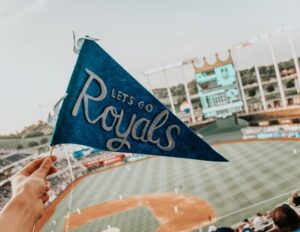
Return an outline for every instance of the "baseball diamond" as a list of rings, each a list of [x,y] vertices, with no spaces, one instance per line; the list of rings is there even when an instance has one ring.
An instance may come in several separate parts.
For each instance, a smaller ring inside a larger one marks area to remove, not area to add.
[[[102,231],[110,226],[120,228],[121,231],[139,232],[154,231],[160,226],[160,222],[150,209],[142,205],[117,212],[109,213],[105,216],[91,220],[87,218],[86,224],[72,229],[71,220],[65,220],[70,207],[71,217],[82,210],[82,217],[84,209],[110,201],[121,201],[132,197],[160,193],[167,193],[194,196],[208,203],[216,212],[216,225],[232,225],[241,221],[245,218],[253,216],[257,211],[268,211],[278,204],[286,200],[290,193],[299,188],[300,171],[298,167],[300,160],[300,155],[292,151],[295,149],[300,150],[300,145],[299,141],[275,140],[271,141],[253,141],[249,142],[241,141],[225,144],[214,145],[213,148],[231,162],[225,163],[216,163],[176,158],[156,157],[125,165],[88,175],[78,180],[71,191],[60,196],[61,200],[52,202],[57,206],[52,212],[46,210],[47,219],[41,230],[42,232],[55,231],[63,231],[64,225],[72,231]],[[190,228],[190,231],[195,231],[195,226]],[[180,206],[176,209],[180,214]],[[126,168],[130,164],[130,169]]]

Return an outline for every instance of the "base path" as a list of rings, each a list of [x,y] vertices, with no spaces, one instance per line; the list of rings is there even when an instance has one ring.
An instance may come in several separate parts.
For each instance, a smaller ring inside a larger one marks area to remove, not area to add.
[[[159,223],[160,225],[156,230],[156,232],[182,232],[189,231],[196,228],[202,227],[215,222],[216,218],[215,210],[205,201],[197,197],[188,195],[171,193],[154,193],[156,194],[151,194],[132,197],[119,200],[115,200],[109,201],[83,209],[81,209],[81,213],[71,213],[65,218],[64,232],[83,226],[88,223],[111,215],[120,213],[128,210],[140,207],[147,207],[152,213]]]

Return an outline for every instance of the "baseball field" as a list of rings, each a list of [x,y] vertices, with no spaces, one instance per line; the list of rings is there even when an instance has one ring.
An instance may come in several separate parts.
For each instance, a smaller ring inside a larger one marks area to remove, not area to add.
[[[240,141],[224,144],[217,144],[212,147],[231,162],[225,163],[217,163],[176,158],[154,157],[92,174],[79,179],[47,209],[38,230],[45,232],[57,231],[86,232],[102,231],[110,227],[119,228],[121,232],[182,231],[196,231],[200,227],[204,227],[211,223],[218,225],[229,226],[239,222],[248,217],[252,216],[257,212],[264,212],[270,210],[276,205],[287,200],[291,192],[300,188],[300,145],[299,140],[274,140],[270,141],[254,141],[248,142]]]

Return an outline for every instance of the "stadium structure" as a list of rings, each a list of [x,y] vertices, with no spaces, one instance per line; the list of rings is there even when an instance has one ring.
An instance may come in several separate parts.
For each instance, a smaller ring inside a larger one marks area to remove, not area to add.
[[[278,63],[274,58],[274,63],[266,66],[252,66],[248,69],[238,70],[231,50],[226,60],[221,60],[217,55],[215,63],[209,64],[205,59],[203,65],[199,66],[195,58],[180,62],[175,65],[155,70],[166,74],[169,68],[188,66],[194,71],[194,80],[188,84],[183,77],[183,84],[176,86],[167,86],[163,89],[149,89],[159,99],[224,157],[231,162],[225,163],[217,163],[165,157],[105,152],[86,147],[71,145],[62,145],[55,148],[58,160],[55,164],[59,171],[49,177],[52,187],[49,200],[46,205],[45,212],[36,227],[36,231],[49,232],[80,232],[84,231],[123,232],[145,232],[208,231],[209,226],[226,227],[241,229],[245,226],[244,218],[252,222],[257,212],[264,214],[264,224],[254,226],[254,231],[270,231],[275,228],[269,213],[279,204],[287,203],[291,194],[300,190],[298,182],[300,175],[298,164],[300,160],[300,139],[299,59],[293,55],[292,59]],[[2,208],[11,196],[10,180],[14,174],[30,161],[40,156],[49,154],[47,143],[51,135],[51,129],[44,123],[40,122],[15,135],[0,137],[0,208]],[[146,70],[145,75],[151,80],[152,72]],[[299,213],[300,208],[292,206]],[[243,43],[241,47],[251,45]]]
[[[87,148],[64,146],[55,149],[59,159],[55,165],[60,171],[48,178],[53,187],[50,192],[50,198],[43,217],[37,227],[38,231],[105,231],[110,228],[118,228],[122,231],[191,231],[206,230],[208,225],[239,227],[244,219],[253,217],[257,212],[268,213],[277,205],[286,201],[291,194],[299,189],[298,180],[300,176],[300,172],[297,165],[300,160],[300,145],[297,139],[265,139],[239,140],[212,144],[214,148],[228,159],[230,163],[214,163],[173,158],[128,154],[114,154]],[[1,171],[1,208],[10,196],[10,189],[9,178],[30,160],[36,158],[38,154],[13,154],[4,156],[1,160],[16,160],[10,165],[3,165]],[[269,218],[263,229],[269,230],[273,225]]]

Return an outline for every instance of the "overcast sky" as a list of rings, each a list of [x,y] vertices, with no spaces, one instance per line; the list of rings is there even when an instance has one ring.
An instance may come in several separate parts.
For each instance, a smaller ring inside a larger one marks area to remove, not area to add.
[[[49,109],[64,93],[77,56],[72,52],[72,29],[79,36],[88,35],[100,38],[99,44],[110,53],[113,57],[142,83],[146,83],[141,74],[143,70],[163,65],[197,56],[201,57],[206,56],[212,63],[215,52],[219,52],[221,57],[225,57],[227,49],[238,43],[285,26],[293,25],[294,29],[292,33],[297,52],[300,50],[300,2],[296,0],[243,0],[153,0],[149,1],[139,0],[106,0],[85,1],[73,0],[21,0],[0,0],[0,104],[1,108],[0,125],[0,134],[14,132],[46,115]],[[278,60],[283,60],[292,57],[285,36],[278,36],[273,40]],[[270,54],[264,41],[255,46],[256,61],[260,63],[271,63]],[[244,50],[237,53],[240,65],[245,67],[249,64],[249,51]],[[170,81],[175,84],[180,80],[178,75],[169,73]],[[160,77],[156,76],[151,81],[154,87],[163,83]],[[187,69],[186,74],[189,79],[193,78],[192,71]]]

